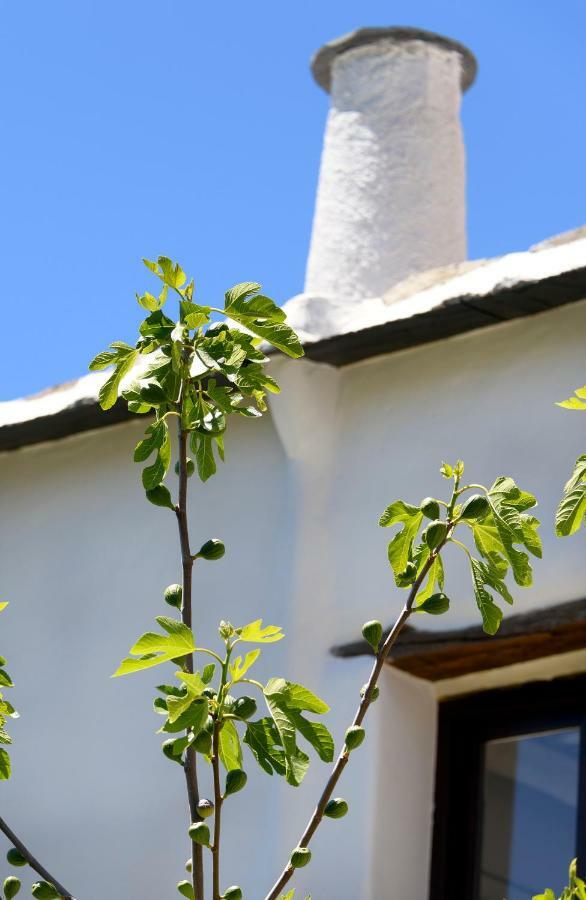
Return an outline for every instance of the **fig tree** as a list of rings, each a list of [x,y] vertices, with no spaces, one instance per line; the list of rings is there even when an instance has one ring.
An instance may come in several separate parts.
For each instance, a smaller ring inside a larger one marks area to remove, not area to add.
[[[221,620],[218,630],[221,639],[225,641],[232,637],[235,633],[235,630],[232,624],[223,620]]]
[[[27,859],[15,848],[10,848],[6,855],[7,860],[10,865],[17,867],[19,867],[27,865]]]
[[[40,900],[61,900],[60,894],[57,891],[53,885],[45,881],[40,881],[32,884],[31,891],[32,895]]]
[[[177,752],[174,746],[177,738],[172,738],[165,741],[162,745],[162,751],[165,756],[172,761],[173,761],[182,765],[181,752],[177,753]]]
[[[160,507],[174,509],[174,507],[169,490],[165,485],[160,484],[155,487],[146,491],[147,500],[153,504]]]
[[[196,556],[210,561],[217,560],[223,557],[225,553],[225,546],[223,542],[217,538],[213,538],[204,543],[196,555]]]
[[[205,846],[209,846],[210,840],[210,828],[203,822],[196,822],[189,827],[188,831],[190,839],[195,843]]]
[[[372,620],[365,623],[362,628],[362,634],[364,638],[371,646],[375,653],[378,649],[382,636],[382,626],[380,622],[376,620]]]
[[[140,386],[139,394],[142,401],[149,404],[158,404],[166,402],[167,399],[164,391],[161,386],[153,382]]]
[[[5,880],[3,884],[3,889],[6,900],[11,900],[19,893],[21,886],[21,881],[17,877],[13,876],[8,876]]]
[[[182,586],[178,584],[171,584],[164,590],[164,599],[167,604],[177,609],[181,609],[182,603]]]
[[[352,751],[360,746],[363,742],[365,738],[365,730],[359,726],[350,726],[347,730],[345,736],[345,744],[348,750]]]
[[[422,539],[431,550],[436,549],[445,539],[447,531],[447,523],[437,520],[432,522],[426,527],[422,533]]]
[[[186,461],[186,471],[187,477],[191,477],[195,470],[195,466],[193,460],[187,456]],[[181,475],[180,474],[180,465],[179,461],[177,461],[174,468],[177,476]]]
[[[255,699],[249,696],[239,697],[235,704],[233,710],[234,715],[241,719],[246,720],[255,714],[257,710],[257,704]]]
[[[440,515],[440,510],[438,501],[430,497],[421,500],[420,507],[421,512],[428,518],[432,520],[438,520]]]
[[[245,787],[247,780],[247,775],[243,770],[239,769],[232,769],[226,773],[225,790],[225,796],[236,793],[243,789]]]
[[[203,729],[194,739],[192,745],[196,751],[206,756],[210,755],[212,747],[212,735]]]
[[[205,819],[211,816],[214,812],[214,803],[208,799],[202,798],[198,803],[197,810],[202,819]]]
[[[450,602],[448,597],[442,593],[436,593],[429,597],[417,606],[415,612],[424,612],[435,615],[441,615],[449,610]]]
[[[295,869],[304,867],[309,864],[311,857],[311,852],[308,848],[302,847],[298,847],[292,852],[290,860],[291,866]]]
[[[488,512],[490,508],[487,498],[484,495],[476,494],[469,497],[462,507],[460,514],[460,518],[467,520],[475,520],[483,518]]]
[[[378,685],[375,685],[371,693],[371,702],[375,702],[378,699],[380,692]],[[360,690],[360,696],[364,698],[368,685],[364,684]]]
[[[324,810],[324,815],[330,818],[338,819],[344,817],[348,811],[348,804],[343,798],[332,798],[327,804]]]
[[[231,714],[234,712],[234,708],[236,704],[236,698],[229,694],[225,696],[223,706],[225,712]]]
[[[399,587],[407,587],[414,582],[417,575],[417,566],[412,562],[408,562],[404,570],[396,575],[396,582]]]

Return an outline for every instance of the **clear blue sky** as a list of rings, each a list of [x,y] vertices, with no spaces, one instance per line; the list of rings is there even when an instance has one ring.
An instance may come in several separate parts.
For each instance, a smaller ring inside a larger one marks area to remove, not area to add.
[[[281,302],[302,288],[327,99],[309,76],[309,56],[324,42],[358,26],[404,24],[436,30],[463,41],[478,55],[479,79],[464,100],[463,113],[468,155],[470,256],[486,256],[521,248],[586,221],[586,4],[581,0],[393,0],[316,0],[312,2],[160,0],[2,0],[0,80],[3,139],[1,145],[1,250],[5,317],[1,357],[0,400],[23,395],[83,374],[89,358],[112,339],[133,340],[139,312],[132,296],[149,284],[139,258],[163,253],[177,257],[195,278],[201,300],[215,302],[233,281],[262,280],[265,290]]]

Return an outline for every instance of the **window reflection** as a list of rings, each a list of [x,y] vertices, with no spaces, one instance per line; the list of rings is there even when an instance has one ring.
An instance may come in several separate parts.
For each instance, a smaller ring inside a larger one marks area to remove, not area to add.
[[[578,787],[579,729],[572,729],[493,741],[486,743],[484,768],[480,891],[479,900],[525,900],[550,885],[554,890],[565,885],[569,861],[575,854]]]

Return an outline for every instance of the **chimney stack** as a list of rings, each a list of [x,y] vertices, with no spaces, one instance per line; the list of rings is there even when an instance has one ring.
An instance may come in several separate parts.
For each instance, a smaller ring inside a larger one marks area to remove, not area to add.
[[[305,286],[305,294],[330,295],[338,308],[346,301],[383,296],[392,286],[411,274],[466,260],[465,187],[465,158],[460,119],[461,94],[473,83],[477,68],[474,56],[464,46],[446,37],[412,28],[364,28],[327,44],[318,51],[312,62],[312,71],[317,83],[332,95],[326,129]]]

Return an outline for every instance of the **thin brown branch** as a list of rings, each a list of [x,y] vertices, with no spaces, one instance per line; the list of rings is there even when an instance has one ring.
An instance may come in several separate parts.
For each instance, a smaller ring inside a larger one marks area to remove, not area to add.
[[[42,879],[52,884],[62,897],[66,900],[75,900],[74,895],[69,892],[33,855],[2,818],[0,818],[0,829],[6,836],[12,844],[27,861],[30,866],[40,875]]]
[[[190,546],[187,512],[187,433],[182,427],[180,418],[179,423],[179,493],[176,511],[181,546],[182,568],[182,621],[188,628],[192,629],[192,585],[193,561]],[[199,795],[196,754],[194,747],[189,747],[186,752],[184,769],[190,814],[190,824],[199,821],[201,817],[198,812]],[[203,847],[199,844],[192,841],[192,876],[194,895],[199,900],[204,900]],[[188,671],[192,673],[194,669],[193,653],[185,657],[185,664]]]
[[[444,545],[445,540],[430,556],[412,586],[405,604],[392,629],[377,654],[365,691],[353,720],[352,726],[360,726],[371,704],[373,692],[387,657],[411,613],[416,596],[434,561]],[[314,811],[297,845],[306,848],[325,815],[324,811],[349,760],[350,753],[344,744]],[[289,862],[264,900],[276,900],[293,875],[294,869]],[[450,528],[446,537],[452,532]]]
[[[214,798],[214,830],[212,854],[213,862],[213,900],[220,900],[221,895],[220,890],[220,852],[221,830],[221,814],[223,801],[221,788],[220,775],[219,742],[219,725],[216,723],[213,734],[212,764],[213,768]]]

